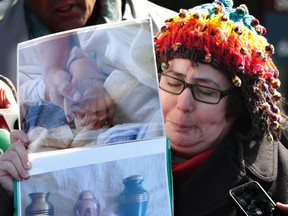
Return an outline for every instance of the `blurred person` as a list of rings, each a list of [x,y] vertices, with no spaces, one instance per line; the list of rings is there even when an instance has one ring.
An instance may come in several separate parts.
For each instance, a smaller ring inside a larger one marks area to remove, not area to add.
[[[41,1],[33,0],[17,0],[13,1],[7,0],[0,1],[0,2],[0,38],[1,44],[0,63],[1,69],[0,73],[10,79],[16,87],[16,52],[18,43],[34,38],[52,33],[68,30],[85,26],[112,22],[116,22],[127,19],[151,17],[154,27],[155,32],[163,23],[163,17],[176,13],[145,0],[123,0],[119,1],[113,0],[84,0],[78,1],[74,0],[70,1],[66,0],[45,0]]]

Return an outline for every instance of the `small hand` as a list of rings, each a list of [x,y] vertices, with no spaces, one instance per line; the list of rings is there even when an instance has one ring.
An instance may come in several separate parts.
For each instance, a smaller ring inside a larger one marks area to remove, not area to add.
[[[79,103],[75,104],[66,101],[64,106],[69,107],[70,112],[77,118],[75,120],[77,125],[81,127],[91,125],[93,125],[93,129],[97,129],[102,128],[105,124],[112,125],[114,116],[115,115],[116,107],[112,99],[103,87],[98,87],[100,88],[95,88],[87,90],[83,95]]]

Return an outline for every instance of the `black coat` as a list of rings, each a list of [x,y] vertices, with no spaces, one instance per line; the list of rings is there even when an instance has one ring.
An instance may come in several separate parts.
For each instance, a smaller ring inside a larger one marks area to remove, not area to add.
[[[254,180],[261,184],[275,202],[288,203],[288,150],[281,142],[267,143],[269,142],[257,143],[253,142],[249,143],[240,142],[232,132],[221,144],[217,146],[215,150],[209,157],[181,187],[174,186],[174,200],[175,216],[198,216],[207,215],[220,216],[243,215],[229,194],[229,190],[234,187],[249,181]]]

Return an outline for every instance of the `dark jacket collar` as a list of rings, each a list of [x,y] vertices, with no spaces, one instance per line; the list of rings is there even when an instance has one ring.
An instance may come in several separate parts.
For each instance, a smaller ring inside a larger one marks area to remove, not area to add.
[[[278,142],[270,143],[266,141],[262,141],[264,142],[258,142],[242,143],[245,160],[245,164],[248,169],[256,176],[261,179],[268,182],[275,181],[277,177],[278,157]]]
[[[235,207],[233,202],[229,195],[229,190],[234,187],[250,180],[254,177],[246,174],[247,168],[254,175],[264,180],[271,181],[276,178],[277,174],[276,168],[277,166],[277,148],[275,144],[261,143],[263,144],[239,142],[234,133],[232,131],[215,150],[210,156],[188,180],[183,186],[174,188],[175,198],[175,215],[220,215],[226,212],[226,215],[234,215]],[[218,210],[220,214],[216,214]]]

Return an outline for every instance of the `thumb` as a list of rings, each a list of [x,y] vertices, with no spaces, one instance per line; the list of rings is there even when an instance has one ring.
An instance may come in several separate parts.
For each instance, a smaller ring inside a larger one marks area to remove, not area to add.
[[[276,206],[282,213],[285,213],[285,215],[288,214],[288,204],[285,204],[278,202],[277,201]]]
[[[73,87],[73,85],[69,82],[68,81],[64,82],[59,87],[59,91],[58,89],[59,95],[60,93],[63,97],[75,102],[79,101],[81,98],[81,93],[76,89],[78,88]]]

